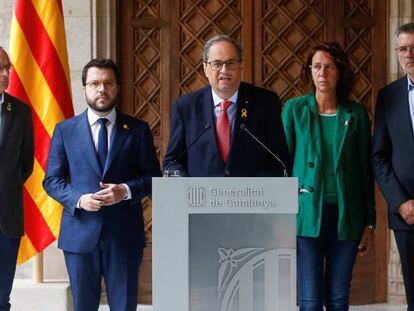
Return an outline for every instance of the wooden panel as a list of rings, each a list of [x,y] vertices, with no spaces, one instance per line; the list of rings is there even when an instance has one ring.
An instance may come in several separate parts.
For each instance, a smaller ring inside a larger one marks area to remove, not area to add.
[[[153,134],[158,158],[162,159],[168,139],[169,116],[170,108],[169,104],[164,104],[170,101],[169,92],[170,88],[169,81],[169,69],[170,32],[168,23],[169,17],[169,2],[157,0],[119,1],[120,22],[118,35],[120,39],[119,50],[120,59],[118,60],[121,70],[121,83],[120,106],[121,111],[147,122]],[[140,276],[139,303],[151,303],[151,247],[145,250]],[[143,210],[147,242],[151,245],[152,235],[152,219],[151,200],[145,199],[143,203]]]
[[[301,67],[305,60],[308,50],[317,43],[325,40],[327,24],[325,18],[326,4],[324,0],[302,0],[280,1],[265,0],[260,2],[255,6],[256,16],[260,23],[257,23],[256,34],[254,66],[255,70],[254,83],[277,92],[283,101],[290,98],[303,94],[305,91],[299,82],[299,75]]]
[[[344,11],[340,26],[343,45],[347,53],[356,76],[356,82],[353,98],[365,105],[372,116],[375,108],[375,101],[378,90],[386,84],[386,55],[383,51],[387,51],[386,42],[386,23],[380,21],[386,20],[386,7],[383,0],[348,0],[343,2]],[[387,218],[383,200],[377,195],[377,209],[378,228],[376,236],[376,247],[372,255],[366,258],[358,258],[354,273],[351,297],[352,302],[357,303],[382,302],[386,301],[387,255],[388,248],[386,222]]]

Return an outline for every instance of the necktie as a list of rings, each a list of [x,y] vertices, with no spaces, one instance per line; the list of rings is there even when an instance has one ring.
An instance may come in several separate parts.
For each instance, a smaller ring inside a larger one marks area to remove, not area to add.
[[[106,126],[106,122],[109,120],[105,118],[101,118],[97,120],[98,124],[99,122],[100,128],[98,136],[98,157],[101,168],[104,169],[108,151],[108,134]]]
[[[223,160],[227,162],[229,152],[230,148],[230,126],[229,119],[227,114],[227,110],[232,103],[229,101],[225,101],[221,103],[221,108],[219,116],[217,120],[216,128],[217,138],[217,145]]]

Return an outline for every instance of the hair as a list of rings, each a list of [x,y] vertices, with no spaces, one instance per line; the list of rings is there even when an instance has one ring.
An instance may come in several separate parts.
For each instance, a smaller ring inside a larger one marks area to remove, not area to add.
[[[395,41],[401,33],[414,33],[414,23],[409,23],[399,26],[395,32],[394,39],[395,37]]]
[[[208,60],[208,56],[211,46],[218,42],[223,41],[229,42],[229,43],[233,44],[236,49],[238,60],[241,61],[242,59],[242,47],[239,41],[227,35],[216,35],[208,40],[205,44],[203,48],[202,59],[203,57],[203,61],[205,64]]]
[[[118,68],[114,61],[111,59],[93,59],[87,63],[84,67],[82,71],[82,85],[84,86],[86,85],[86,81],[87,75],[89,68],[93,67],[102,68],[107,68],[112,70],[114,74],[116,79],[116,83],[119,84],[119,78],[120,80]]]
[[[317,51],[322,51],[328,53],[333,59],[335,64],[338,69],[339,75],[339,79],[336,86],[336,95],[338,99],[348,99],[352,91],[354,86],[355,80],[354,74],[351,68],[348,57],[338,42],[325,42],[317,45],[312,48],[308,54],[306,61],[303,65],[300,76],[305,85],[310,86],[315,90],[315,86],[312,80],[311,66],[313,57]]]

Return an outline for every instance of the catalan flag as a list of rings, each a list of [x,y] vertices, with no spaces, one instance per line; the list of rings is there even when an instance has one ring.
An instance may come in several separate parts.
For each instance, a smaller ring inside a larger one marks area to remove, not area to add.
[[[10,55],[14,70],[12,71],[10,79],[9,93],[25,102],[31,106],[33,113],[35,144],[35,157],[34,172],[25,185],[24,193],[25,207],[25,234],[22,240],[19,252],[18,264],[21,264],[43,250],[57,239],[59,232],[62,207],[45,193],[42,187],[42,182],[44,178],[51,138],[56,124],[65,119],[73,116],[73,109],[70,84],[70,80],[62,4],[60,0],[15,0],[10,37]]]

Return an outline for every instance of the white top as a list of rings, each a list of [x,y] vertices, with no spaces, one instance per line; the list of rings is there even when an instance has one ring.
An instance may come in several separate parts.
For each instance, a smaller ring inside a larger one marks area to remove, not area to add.
[[[103,117],[97,115],[92,109],[88,108],[87,113],[88,121],[91,128],[92,138],[95,146],[95,150],[98,151],[98,141],[100,126],[97,120],[101,118],[107,118],[106,126],[108,134],[108,151],[110,148],[110,146],[113,129],[116,121],[116,110],[114,107],[107,115]]]

